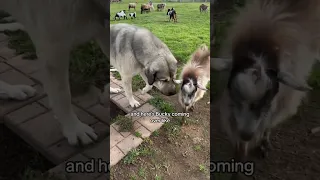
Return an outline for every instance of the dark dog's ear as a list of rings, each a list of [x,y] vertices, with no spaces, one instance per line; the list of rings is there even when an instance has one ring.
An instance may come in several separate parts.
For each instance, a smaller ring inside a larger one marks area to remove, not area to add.
[[[156,74],[156,72],[153,72],[148,69],[145,69],[145,74],[148,80],[148,84],[151,85],[155,82]]]

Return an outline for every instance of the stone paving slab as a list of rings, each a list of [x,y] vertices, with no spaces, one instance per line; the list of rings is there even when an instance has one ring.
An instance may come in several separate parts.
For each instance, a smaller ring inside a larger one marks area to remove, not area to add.
[[[76,97],[73,98],[72,101],[81,107],[86,109],[98,104],[99,96],[101,94],[101,90],[94,86],[92,86],[88,92],[86,94]]]
[[[5,72],[0,74],[0,79],[10,84],[14,85],[18,84],[31,85],[35,85],[36,83],[31,79],[26,76],[18,71],[13,69],[11,69]]]
[[[143,142],[143,138],[149,137],[153,132],[161,127],[164,123],[152,123],[150,119],[157,119],[160,117],[147,117],[149,116],[144,117],[130,116],[131,112],[155,112],[158,110],[147,102],[153,97],[148,94],[142,94],[138,91],[133,93],[136,100],[140,102],[141,106],[135,109],[130,106],[129,102],[125,96],[124,92],[116,94],[110,94],[110,100],[114,103],[120,108],[127,113],[127,117],[133,122],[133,131],[131,132],[119,132],[119,126],[115,123],[113,123],[110,128],[110,165],[111,167],[117,164],[121,159],[125,157],[125,155],[133,149],[137,147]],[[110,86],[116,88],[122,88],[121,81],[117,80],[110,72]],[[136,137],[132,132],[139,132],[141,135],[141,137]]]
[[[7,114],[6,118],[5,123],[8,123],[14,126],[17,125],[18,125],[30,119],[46,112],[47,112],[47,108],[44,107],[40,104],[36,102],[29,104],[15,111],[8,114]]]
[[[96,117],[109,126],[110,122],[110,113],[106,113],[106,112],[110,112],[110,108],[107,108],[101,105],[101,104],[97,104],[93,106],[88,109],[87,109],[89,113],[90,113]]]
[[[5,63],[3,61],[2,63],[0,58],[0,73],[6,72],[8,70],[13,69]]]
[[[42,61],[36,60],[31,60],[23,59],[23,55],[20,55],[13,57],[7,61],[8,64],[14,67],[20,71],[26,74],[31,74],[36,72],[39,71],[39,70],[41,66],[40,62]]]
[[[6,46],[7,42],[6,42],[4,46],[0,46],[0,56],[5,59],[9,59],[15,56],[15,50],[11,49]]]
[[[109,163],[110,155],[108,147],[110,140],[109,136],[110,132],[107,118],[105,115],[107,109],[103,108],[98,102],[99,89],[94,87],[87,93],[81,96],[72,98],[73,108],[75,112],[81,121],[89,125],[94,129],[98,136],[98,141],[90,146],[82,147],[78,147],[70,146],[67,141],[62,135],[58,121],[54,117],[48,102],[48,98],[45,93],[41,84],[43,76],[40,70],[40,61],[36,60],[24,60],[21,55],[16,56],[14,50],[8,48],[7,43],[8,37],[0,33],[0,79],[10,84],[19,84],[30,85],[36,88],[37,92],[36,96],[24,101],[17,101],[11,100],[6,101],[0,100],[0,123],[2,122],[34,148],[52,162],[59,165],[48,172],[58,172],[64,179],[73,180],[84,180],[107,179],[105,174],[96,170],[92,173],[85,173],[79,172],[66,174],[66,163],[62,163],[69,161],[87,163],[93,158],[99,158]],[[100,166],[94,165],[95,168]]]
[[[33,97],[23,101],[13,100],[0,100],[0,105],[1,103],[0,110],[0,120],[3,119],[7,118],[3,116],[18,109],[29,104],[34,102],[39,99],[45,96],[45,94],[42,87],[39,85],[34,85],[33,87],[37,90],[37,94]],[[0,121],[1,124],[4,121]],[[2,80],[1,78],[0,80]]]
[[[98,169],[98,165],[94,164],[97,162],[93,161],[93,164],[91,159],[81,154],[77,154],[54,168],[48,171],[51,173],[61,178],[61,179],[70,180],[94,180],[102,175],[102,173],[99,173],[97,167]],[[93,171],[91,172],[76,172],[72,170],[73,165],[75,165],[75,163],[82,164],[88,164],[90,165],[87,165],[87,170],[91,170],[90,164],[91,166],[92,163],[93,166]],[[68,171],[68,173],[65,172]]]

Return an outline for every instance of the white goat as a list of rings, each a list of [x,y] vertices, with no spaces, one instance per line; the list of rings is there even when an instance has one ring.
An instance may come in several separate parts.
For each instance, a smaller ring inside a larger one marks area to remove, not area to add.
[[[195,104],[198,100],[202,99],[206,90],[206,86],[210,80],[210,53],[206,45],[202,45],[194,52],[191,58],[183,68],[180,77],[181,80],[175,82],[181,83],[181,86],[178,97],[179,97],[179,101],[181,105],[185,111],[193,110]]]
[[[131,19],[136,18],[136,12],[132,12],[134,13],[129,13],[129,17],[131,17]]]
[[[306,80],[319,53],[320,21],[320,0],[279,1],[275,0],[258,0],[248,4],[240,13],[235,20],[234,24],[229,33],[229,37],[225,44],[221,53],[224,59],[211,59],[211,67],[216,70],[220,71],[225,70],[230,70],[227,87],[221,100],[221,118],[223,126],[237,150],[238,158],[242,159],[246,157],[249,150],[256,147],[260,147],[262,151],[262,155],[266,155],[267,150],[271,148],[269,138],[271,129],[280,123],[296,113],[298,107],[302,99],[311,88],[307,85]]]
[[[127,11],[124,10],[117,12],[114,18],[116,21],[116,18],[119,18],[119,21],[122,16],[124,19],[127,19],[126,12]]]

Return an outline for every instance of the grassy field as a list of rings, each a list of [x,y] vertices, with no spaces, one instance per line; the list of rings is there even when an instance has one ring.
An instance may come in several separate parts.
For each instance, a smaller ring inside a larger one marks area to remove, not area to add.
[[[128,2],[136,2],[132,0],[133,1],[125,1],[122,3],[115,3],[111,4],[110,9],[111,15],[110,24],[119,23],[125,23],[134,24],[148,29],[152,32],[167,45],[179,62],[186,62],[191,54],[193,53],[200,44],[205,44],[209,47],[210,27],[210,16],[209,12],[205,14],[199,14],[199,5],[202,3],[167,3],[167,7],[163,11],[157,12],[156,9],[156,0],[154,3],[155,11],[145,14],[140,14],[140,9],[142,1],[136,6],[136,12],[132,8],[130,12],[135,12],[137,13],[137,19],[130,19],[128,16],[128,20],[120,20],[114,21],[114,15],[121,10],[125,10],[129,12],[128,9]],[[178,23],[168,22],[169,18],[166,14],[167,10],[166,9],[173,7],[176,8]]]
[[[210,35],[210,12],[201,14],[199,12],[199,7],[201,3],[166,3],[167,5],[163,11],[156,11],[156,4],[162,1],[154,1],[155,11],[141,14],[140,9],[142,3],[147,3],[147,0],[141,1],[136,5],[136,10],[132,9],[128,12],[128,3],[133,3],[133,0],[125,0],[121,3],[112,3],[110,7],[111,16],[110,19],[110,24],[121,23],[135,24],[135,25],[147,28],[166,44],[178,61],[179,65],[178,70],[178,74],[180,71],[182,66],[181,65],[187,62],[190,56],[201,44],[205,44],[210,48],[210,43],[209,39]],[[115,13],[125,9],[128,15],[129,12],[137,12],[137,18],[133,19],[128,18],[128,20],[114,20]],[[166,14],[168,8],[172,8],[172,7],[176,8],[178,23],[168,22],[169,18]],[[137,90],[143,88],[145,85],[140,76],[136,76],[133,81],[133,90]],[[211,88],[209,84],[207,88]],[[115,75],[120,78],[116,73]]]
[[[167,179],[209,179],[209,173],[208,171],[210,146],[209,141],[210,136],[209,132],[210,122],[210,107],[206,104],[210,97],[207,93],[204,98],[199,103],[191,117],[186,119],[186,123],[183,126],[181,118],[174,118],[169,122],[164,124],[160,130],[154,132],[149,138],[145,138],[143,142],[138,148],[134,149],[121,161],[111,169],[111,179],[115,180],[126,179],[136,180],[143,179],[154,179],[158,180]],[[139,1],[135,10],[128,11],[128,3],[136,1],[123,1],[125,2],[111,4],[111,13],[110,24],[123,23],[134,24],[148,29],[167,45],[178,61],[178,74],[184,64],[189,60],[190,56],[201,44],[205,44],[210,48],[210,12],[206,13],[200,14],[199,9],[200,3],[168,3],[164,11],[156,11],[156,7],[157,1],[154,2],[155,11],[141,14],[140,11],[141,3],[147,3],[147,1]],[[153,105],[161,111],[166,112],[180,111],[176,96],[165,97],[153,89],[150,93],[155,97],[149,103]],[[121,10],[126,10],[126,12],[136,12],[138,18],[125,20],[114,20],[114,15]],[[168,22],[169,18],[166,14],[167,8],[176,8],[178,23]],[[138,75],[133,79],[133,90],[135,91],[144,87],[146,85]],[[120,121],[118,121],[119,125],[125,127],[132,126]],[[119,74],[115,73],[115,77],[120,79]],[[133,133],[139,137],[139,133]],[[194,139],[201,139],[199,142]],[[206,87],[210,88],[210,84]]]

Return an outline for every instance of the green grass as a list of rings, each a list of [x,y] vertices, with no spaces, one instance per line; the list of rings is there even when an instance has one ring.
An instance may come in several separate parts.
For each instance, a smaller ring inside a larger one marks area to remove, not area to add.
[[[145,138],[143,143],[139,145],[140,146],[136,148],[131,150],[124,158],[123,161],[124,164],[134,164],[138,159],[138,157],[151,156],[153,156],[155,154],[155,150],[151,147],[149,145],[153,143],[149,138]]]
[[[8,46],[9,48],[17,50],[16,51],[16,53],[17,55],[24,54],[23,57],[25,59],[30,59],[32,60],[37,58],[35,51],[36,53],[36,51],[34,46],[29,36],[26,32],[19,30],[15,32],[12,32],[8,31],[4,33],[9,36],[10,36],[10,40]]]
[[[133,134],[137,137],[138,137],[142,138],[142,134],[140,132],[136,132]]]
[[[144,88],[146,84],[145,83],[141,77],[140,75],[136,75],[138,76],[134,76],[132,80],[132,88],[133,92],[143,88],[143,86]],[[120,76],[119,72],[112,72],[113,75],[116,79],[121,80],[121,76]]]
[[[133,24],[138,26],[147,28],[168,46],[171,51],[178,61],[180,66],[178,67],[177,74],[181,73],[182,65],[188,61],[191,55],[201,44],[205,44],[210,48],[210,13],[200,15],[199,10],[200,3],[167,3],[167,7],[165,9],[173,7],[177,10],[178,23],[168,22],[168,17],[166,14],[166,10],[162,11],[152,11],[149,13],[140,14],[141,3],[147,3],[148,1],[141,1],[137,4],[136,11],[133,9],[129,12],[137,12],[137,19],[119,20],[115,21],[114,18],[115,13],[125,9],[128,13],[128,3],[136,2],[132,0],[124,0],[123,3],[112,3],[110,6],[111,17],[110,24],[123,23]],[[144,87],[145,83],[140,76],[135,76],[132,81],[132,88],[134,92]],[[115,77],[120,80],[121,78],[117,72],[113,72]],[[154,1],[154,5],[156,10],[156,4],[162,1]],[[207,87],[210,89],[210,83]]]
[[[310,77],[308,81],[308,84],[314,88],[315,89],[320,89],[320,63],[318,63],[313,69],[313,70]]]
[[[195,145],[194,148],[195,151],[200,151],[202,149],[201,145]]]
[[[199,166],[199,170],[202,172],[206,172],[207,170],[208,169],[204,166],[206,165],[200,164]]]
[[[188,60],[190,56],[201,44],[206,44],[209,48],[210,44],[209,36],[210,38],[210,13],[206,13],[200,15],[199,11],[199,7],[202,3],[166,3],[167,5],[166,9],[173,7],[176,9],[177,13],[178,23],[168,22],[168,17],[166,14],[166,10],[158,12],[156,10],[149,13],[145,14],[140,14],[141,3],[145,3],[149,1],[140,1],[136,8],[137,18],[133,19],[128,18],[128,20],[120,20],[114,21],[114,17],[115,13],[121,11],[119,10],[124,10],[128,11],[128,3],[135,2],[134,0],[130,1],[126,0],[121,3],[114,3],[110,5],[111,19],[110,24],[119,23],[125,23],[134,24],[138,26],[144,27],[148,29],[152,32],[161,40],[166,44],[167,44],[169,48],[178,61],[184,63]],[[132,8],[130,12],[135,12]],[[153,1],[155,3],[162,1]],[[155,8],[156,9],[156,4],[154,4]]]
[[[116,125],[119,125],[119,131],[122,132],[129,132],[133,131],[133,122],[130,118],[126,116],[119,115],[117,116],[113,119],[112,118],[111,123],[116,123]]]
[[[140,166],[138,173],[138,174],[140,177],[145,178],[146,174],[146,169],[141,167]]]
[[[151,100],[150,98],[149,103],[155,107],[162,112],[166,112],[170,113],[175,112],[175,108],[174,107],[171,103],[164,101],[161,97],[156,95],[157,96],[154,96]]]

